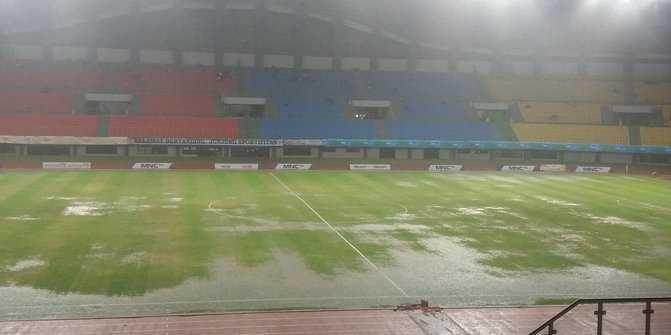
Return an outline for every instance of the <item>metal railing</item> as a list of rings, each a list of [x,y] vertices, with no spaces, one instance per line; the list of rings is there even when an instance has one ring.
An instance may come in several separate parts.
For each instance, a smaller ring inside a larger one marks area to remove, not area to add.
[[[596,299],[580,299],[575,301],[549,320],[531,332],[530,335],[534,335],[541,334],[542,330],[547,330],[547,332],[543,334],[552,335],[558,334],[555,328],[555,323],[566,314],[578,306],[583,305],[595,305],[598,307],[594,313],[597,318],[597,324],[596,335],[603,335],[603,318],[606,313],[603,305],[610,304],[618,304],[641,303],[645,303],[645,308],[642,312],[645,316],[645,334],[650,335],[651,333],[652,314],[654,314],[653,303],[671,302],[671,297],[665,297],[663,298],[618,298]]]

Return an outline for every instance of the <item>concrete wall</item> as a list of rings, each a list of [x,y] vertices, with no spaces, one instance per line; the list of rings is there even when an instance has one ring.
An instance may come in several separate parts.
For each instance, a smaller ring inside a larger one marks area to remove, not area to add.
[[[140,50],[140,62],[144,64],[173,64],[174,62],[173,52],[166,50],[154,50],[146,49],[144,50]]]
[[[126,155],[127,149],[127,147],[123,146],[117,146],[116,149],[116,153],[110,154],[87,154],[86,149],[87,146],[83,146],[79,145],[81,146],[74,146],[75,154],[79,156],[121,156]]]
[[[345,57],[341,59],[341,70],[359,70],[366,71],[370,70],[371,66],[371,61],[369,58],[357,57]]]
[[[487,61],[458,61],[457,72],[469,74],[474,73],[483,74],[487,74],[491,73],[492,66],[491,62]]]
[[[564,161],[567,163],[592,163],[596,161],[596,155],[595,153],[583,152],[565,152],[564,155]]]
[[[379,159],[380,154],[380,150],[377,148],[367,148],[366,150],[368,159]]]
[[[436,72],[443,73],[449,71],[449,64],[447,60],[441,59],[417,59],[417,71],[422,72]]]
[[[333,69],[333,57],[322,57],[308,56],[304,56],[302,60],[302,65],[304,69],[321,70],[329,70]]]
[[[223,65],[228,66],[234,67],[239,65],[243,67],[255,67],[255,59],[254,54],[246,53],[224,53],[223,60]]]
[[[448,160],[452,159],[453,154],[453,150],[447,149],[440,149],[439,152],[439,159],[444,160]]]
[[[568,77],[575,77],[578,73],[578,64],[574,62],[558,62],[555,61],[551,62],[545,62],[543,65],[543,70],[544,74],[549,76]]]
[[[276,158],[318,158],[319,156],[319,148],[315,147],[311,148],[310,149],[310,154],[309,156],[305,156],[299,155],[301,156],[296,156],[286,155],[284,152],[284,148],[277,148],[276,154]]]
[[[635,79],[659,79],[668,78],[670,71],[670,64],[652,63],[635,63],[633,69]]]
[[[400,72],[408,70],[408,61],[405,59],[380,58],[378,61],[378,71],[396,71]]]
[[[209,66],[213,66],[215,62],[215,57],[214,53],[208,52],[192,52],[186,51],[182,53],[182,61],[184,65],[196,65]]]
[[[395,155],[395,159],[397,159],[404,160],[409,159],[409,150],[407,149],[396,149]]]
[[[53,47],[53,59],[56,61],[83,61],[87,59],[88,55],[88,50],[83,47],[67,47],[62,46],[58,47]]]
[[[176,146],[168,146],[168,153],[165,155],[152,155],[150,156],[162,157],[172,157],[177,156],[178,152],[178,150]],[[130,156],[139,156],[138,154],[137,145],[132,145],[128,147],[128,151]],[[143,156],[148,156],[150,155],[140,155]]]
[[[336,152],[322,152],[322,158],[326,159],[330,158],[349,159],[363,159],[364,157],[364,150],[359,150],[361,151],[357,153],[355,152],[347,152],[346,148],[336,148]]]
[[[422,149],[411,149],[410,152],[410,159],[419,160],[425,159],[424,158],[424,150]]]
[[[456,159],[459,160],[490,160],[491,156],[489,152],[485,153],[462,153],[456,152]]]
[[[116,49],[104,48],[100,48],[96,50],[98,62],[105,63],[125,63],[130,61],[130,51],[127,49]]]
[[[633,155],[631,154],[606,153],[605,153],[600,154],[600,162],[602,163],[613,164],[630,164],[633,160]]]
[[[519,76],[526,77],[533,76],[534,74],[534,63],[530,61],[514,61],[507,64],[511,67],[512,74]]]
[[[16,59],[21,60],[44,60],[44,49],[42,46],[30,45],[11,45],[11,56]]]
[[[587,75],[591,77],[600,78],[622,78],[624,74],[624,68],[622,63],[608,62],[595,62],[591,63],[586,63]]]
[[[264,67],[271,68],[294,68],[294,57],[289,55],[264,55],[263,58]]]

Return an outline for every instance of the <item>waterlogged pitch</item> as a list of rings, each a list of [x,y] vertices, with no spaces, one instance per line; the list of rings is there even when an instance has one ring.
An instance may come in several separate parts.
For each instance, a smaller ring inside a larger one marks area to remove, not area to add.
[[[454,173],[250,172],[7,172],[0,174],[0,319],[181,313],[250,309],[341,307],[368,307],[418,301],[421,297],[446,306],[528,304],[595,296],[642,296],[671,294],[671,183],[645,177],[603,176],[565,174]]]

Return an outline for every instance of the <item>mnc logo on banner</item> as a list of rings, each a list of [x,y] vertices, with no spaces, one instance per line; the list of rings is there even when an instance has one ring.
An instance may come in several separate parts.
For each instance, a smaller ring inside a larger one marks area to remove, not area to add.
[[[387,171],[391,170],[391,164],[350,164],[349,167],[350,170],[371,171]]]
[[[539,170],[543,172],[566,172],[567,170],[566,165],[560,164],[542,164],[544,165],[540,165]]]
[[[173,165],[173,163],[135,163],[132,167],[132,169],[143,170],[166,170],[170,169]]]
[[[42,164],[42,168],[45,169],[91,169],[93,163],[89,162],[43,162]]]
[[[217,163],[213,166],[215,170],[258,170],[259,168],[259,164],[255,163],[241,164],[231,164]]]
[[[284,163],[280,163],[275,166],[275,170],[310,170],[312,166],[312,164],[302,164]]]
[[[578,166],[575,171],[575,172],[580,173],[610,173],[611,169],[611,167],[603,167],[583,166]]]
[[[535,166],[523,165],[505,165],[501,167],[501,171],[505,171],[524,172],[532,172],[535,170]]]
[[[434,165],[429,165],[428,170],[428,171],[433,172],[449,172],[462,171],[463,169],[463,165],[444,165],[432,164]]]

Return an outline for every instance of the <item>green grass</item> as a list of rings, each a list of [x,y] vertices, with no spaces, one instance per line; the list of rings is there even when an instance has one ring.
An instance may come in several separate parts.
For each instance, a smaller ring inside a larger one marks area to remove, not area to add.
[[[0,285],[36,288],[58,293],[77,293],[110,296],[141,296],[195,280],[212,281],[221,261],[252,272],[271,265],[281,270],[270,281],[281,283],[293,270],[285,264],[287,255],[300,260],[307,271],[334,285],[348,276],[361,276],[375,272],[358,254],[267,172],[105,172],[9,172],[0,174]],[[406,254],[421,262],[452,252],[435,248],[436,241],[448,239],[478,255],[476,263],[497,277],[512,278],[521,275],[564,272],[591,265],[625,271],[671,283],[671,183],[643,177],[480,173],[439,174],[405,173],[308,172],[304,173],[275,173],[380,268],[391,271],[413,272],[403,260]],[[64,215],[73,205],[90,211],[82,215]],[[405,290],[421,292],[422,284],[405,283]],[[233,273],[226,280],[237,281]]]

